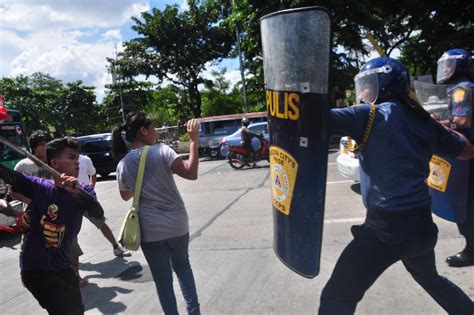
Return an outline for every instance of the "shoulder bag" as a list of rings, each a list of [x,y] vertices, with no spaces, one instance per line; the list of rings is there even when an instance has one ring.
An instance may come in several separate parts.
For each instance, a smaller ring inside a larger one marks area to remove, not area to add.
[[[122,224],[119,237],[119,241],[125,248],[129,250],[134,251],[138,250],[141,240],[141,235],[139,219],[139,215],[138,206],[141,190],[147,154],[150,146],[144,146],[140,159],[137,175],[136,181],[133,201],[132,206],[128,212]]]

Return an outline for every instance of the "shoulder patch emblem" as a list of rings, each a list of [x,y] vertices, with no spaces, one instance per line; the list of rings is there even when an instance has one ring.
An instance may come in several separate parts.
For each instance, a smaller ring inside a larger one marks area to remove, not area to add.
[[[466,92],[462,89],[457,89],[453,94],[452,98],[455,103],[460,103],[460,102],[464,101]]]

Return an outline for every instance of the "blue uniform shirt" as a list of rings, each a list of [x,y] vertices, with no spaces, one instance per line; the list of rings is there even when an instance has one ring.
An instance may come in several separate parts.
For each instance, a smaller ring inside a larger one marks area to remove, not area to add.
[[[429,174],[429,162],[433,153],[438,153],[453,157],[457,157],[463,150],[465,143],[461,138],[446,129],[434,120],[421,118],[405,105],[396,101],[377,104],[376,117],[368,140],[364,148],[359,154],[361,191],[364,204],[369,212],[375,211],[396,212],[420,209],[430,209],[431,201],[425,180]],[[331,110],[330,114],[332,133],[349,136],[356,141],[360,143],[368,121],[370,105],[365,105]]]

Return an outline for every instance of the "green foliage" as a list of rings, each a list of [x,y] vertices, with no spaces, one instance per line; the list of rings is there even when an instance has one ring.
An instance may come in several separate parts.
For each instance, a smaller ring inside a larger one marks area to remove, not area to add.
[[[242,106],[242,101],[240,92],[236,87],[230,91],[230,83],[224,76],[226,72],[225,68],[219,71],[212,71],[211,73],[215,79],[206,83],[205,88],[201,93],[202,95],[202,117],[239,113],[245,110]]]
[[[83,85],[82,81],[78,81],[64,84],[59,80],[53,78],[47,74],[35,73],[29,77],[27,76],[19,76],[15,78],[3,78],[0,82],[0,93],[4,95],[5,102],[9,108],[14,108],[20,110],[28,133],[40,129],[44,129],[55,130],[58,136],[63,136],[69,134],[83,134],[96,132],[101,125],[103,118],[100,114],[100,107],[97,105],[93,87],[88,87]]]
[[[153,83],[142,81],[137,81],[133,79],[127,79],[129,80],[116,82],[115,84],[106,85],[107,90],[107,94],[102,103],[102,110],[107,118],[106,122],[111,127],[115,126],[122,123],[123,116],[132,111],[144,111],[152,100],[153,94]],[[124,114],[122,117],[122,102]]]
[[[422,10],[417,19],[417,35],[409,38],[402,46],[403,55],[401,59],[409,69],[411,74],[418,75],[430,74],[436,76],[437,61],[445,51],[454,48],[462,48],[470,51],[474,51],[474,25],[473,20],[474,2],[470,1],[452,0],[424,1],[423,2],[424,10]]]
[[[183,134],[179,136],[179,141],[182,142],[189,142],[190,140],[190,138],[188,134],[186,133]]]
[[[162,11],[154,7],[150,12],[143,12],[140,18],[133,18],[134,23],[132,27],[140,36],[125,43],[126,50],[120,54],[118,62],[124,77],[133,77],[138,75],[153,76],[157,77],[161,82],[165,79],[185,89],[188,95],[188,106],[195,117],[199,117],[201,113],[201,97],[198,86],[206,82],[202,75],[207,63],[227,56],[231,48],[232,42],[232,35],[227,28],[220,26],[223,12],[217,1],[188,1],[189,11],[180,11],[178,5],[168,6]]]
[[[353,90],[353,78],[364,61],[374,49],[367,39],[370,32],[385,54],[390,55],[399,50],[403,61],[412,75],[435,74],[437,60],[444,51],[456,47],[474,51],[474,30],[472,17],[474,2],[462,0],[421,0],[416,2],[405,0],[394,2],[381,1],[305,0],[236,0],[234,7],[231,0],[189,0],[189,10],[181,11],[178,6],[167,6],[162,10],[154,8],[141,14],[140,18],[133,18],[133,29],[138,33],[137,37],[125,43],[125,51],[119,55],[118,60],[109,60],[116,71],[120,73],[120,81],[107,86],[106,96],[100,105],[96,103],[94,89],[78,81],[66,84],[46,74],[39,73],[0,80],[0,90],[8,107],[18,109],[22,112],[27,130],[46,129],[54,128],[58,135],[95,133],[122,123],[122,105],[125,113],[136,110],[143,110],[153,118],[158,126],[165,124],[176,125],[177,121],[195,117],[227,114],[247,111],[242,104],[241,82],[232,87],[224,78],[225,70],[213,73],[213,80],[204,79],[203,73],[209,65],[228,57],[236,57],[235,36],[237,28],[244,57],[248,111],[265,111],[263,64],[260,33],[260,18],[266,14],[285,9],[317,5],[328,8],[333,20],[332,26],[333,30],[330,75],[332,101],[344,97],[347,90]],[[160,85],[166,82],[167,86],[157,86],[134,79],[139,75],[157,78]],[[352,93],[348,98],[350,104],[353,97]]]
[[[436,62],[444,50],[457,47],[474,50],[474,32],[472,16],[474,9],[474,2],[462,0],[411,1],[407,0],[393,1],[349,1],[281,0],[260,1],[256,0],[237,0],[232,13],[225,21],[230,28],[236,25],[240,28],[242,39],[241,47],[245,54],[246,68],[251,75],[249,94],[258,99],[263,99],[263,65],[259,19],[266,14],[285,9],[309,6],[322,6],[328,9],[333,19],[333,51],[331,55],[330,79],[332,86],[332,100],[338,99],[347,89],[353,89],[353,78],[364,60],[374,48],[367,40],[367,33],[371,33],[386,55],[390,55],[397,49],[401,50],[401,59],[409,68],[411,74],[436,73]]]
[[[173,125],[177,125],[177,121],[180,119],[185,119],[192,116],[192,114],[189,109],[187,96],[185,91],[174,85],[169,85],[166,87],[159,87],[154,91],[153,91],[151,99],[145,110],[153,119],[158,127],[164,124]]]

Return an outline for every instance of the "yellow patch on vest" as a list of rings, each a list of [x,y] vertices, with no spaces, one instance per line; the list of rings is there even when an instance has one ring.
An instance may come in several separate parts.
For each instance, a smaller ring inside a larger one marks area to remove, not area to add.
[[[455,103],[459,103],[463,101],[464,101],[465,97],[465,91],[462,89],[460,89],[455,92],[454,93],[452,98]]]

